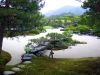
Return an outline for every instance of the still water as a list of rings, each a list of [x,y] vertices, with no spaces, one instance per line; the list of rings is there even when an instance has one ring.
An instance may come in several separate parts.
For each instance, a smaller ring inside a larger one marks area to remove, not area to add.
[[[75,58],[90,57],[100,57],[100,39],[98,39],[98,38],[94,36],[82,35],[73,34],[73,35],[72,39],[80,41],[87,42],[87,44],[78,44],[75,46],[71,46],[67,49],[56,51],[54,51],[54,57],[57,58]],[[38,35],[33,36],[29,36],[23,37],[25,36],[20,36],[17,38],[12,38],[14,39],[8,38],[4,38],[3,43],[3,50],[4,50],[10,53],[12,57],[11,61],[7,64],[9,65],[13,65],[17,64],[21,62],[21,56],[24,52],[25,54],[24,48],[26,44],[27,44],[29,39],[38,38],[44,36],[48,33],[55,32],[61,33],[63,32],[59,30],[61,29],[48,29],[47,32],[43,33],[41,33]],[[49,52],[49,50],[45,52],[45,55],[49,55],[50,50]]]

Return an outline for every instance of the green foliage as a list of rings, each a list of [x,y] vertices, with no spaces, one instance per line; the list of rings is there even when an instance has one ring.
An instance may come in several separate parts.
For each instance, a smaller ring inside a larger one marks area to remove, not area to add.
[[[45,26],[42,28],[47,29],[51,29],[53,27],[51,26]]]
[[[39,34],[41,31],[38,29],[34,29],[30,31],[29,34],[31,33],[32,34]]]
[[[86,9],[87,8],[89,8],[89,11],[87,12],[92,13],[94,14],[95,13],[96,14],[100,14],[100,9],[99,4],[100,6],[100,0],[88,0],[84,1],[84,2],[82,7]]]
[[[99,36],[100,38],[100,27],[95,25],[93,27],[94,35]]]
[[[47,38],[41,37],[40,38],[34,39],[32,39],[30,40],[32,44],[41,45],[45,43],[46,41],[47,43]]]
[[[86,13],[87,17],[88,16],[87,20],[89,24],[87,25],[93,25],[91,26],[95,29],[93,29],[95,33],[94,34],[98,36],[100,36],[100,32],[98,28],[100,27],[100,0],[87,0],[83,2],[83,6],[81,6],[85,9],[89,9],[88,10]],[[96,28],[97,29],[94,28],[95,26]]]
[[[61,49],[69,47],[68,46],[72,44],[72,41],[71,36],[73,36],[69,33],[65,32],[63,34],[55,33],[49,33],[45,36],[47,37],[42,37],[34,39],[31,39],[29,45],[33,44],[31,45],[38,45],[36,46],[42,45],[46,42],[49,41],[53,41],[50,45],[49,43],[48,49]],[[55,42],[56,41],[58,42]],[[27,45],[28,45],[28,44],[27,43]]]
[[[79,20],[79,16],[76,16],[71,13],[64,13],[64,14],[53,16],[50,17],[46,19],[49,19],[47,21],[49,22],[46,24],[55,28],[59,28],[57,27],[62,26],[72,25],[74,21],[78,21]]]
[[[0,65],[5,65],[9,60],[10,62],[11,57],[12,56],[8,53],[4,51],[2,51],[0,55]]]
[[[49,38],[49,39],[56,40],[60,40],[64,38],[66,36],[61,35],[63,34],[55,33],[49,33],[45,36]]]
[[[47,38],[50,38],[48,39],[53,40],[53,43],[50,44],[50,46],[48,46],[48,49],[62,49],[66,48],[70,45],[71,45],[72,38],[71,40],[70,36],[71,38],[71,34],[67,32],[62,33],[64,34],[55,33],[51,33],[47,34]],[[57,42],[56,43],[56,41],[57,41]]]
[[[43,24],[43,22],[41,20],[43,17],[39,11],[43,6],[44,5],[43,0],[0,0],[0,50],[2,50],[2,44],[4,35],[6,37],[12,37],[20,35],[26,35],[24,34],[31,30],[38,27],[40,28]]]
[[[72,37],[71,33],[69,31],[65,31],[64,33],[63,31],[63,35],[67,37],[65,38],[69,38]]]
[[[67,33],[67,34],[73,32],[75,33],[80,32],[81,34],[85,34],[89,33],[90,29],[90,27],[86,25],[80,25],[76,26],[70,25],[66,27],[65,30]]]
[[[84,14],[81,16],[80,17],[79,24],[84,25],[86,25],[92,28],[92,25],[93,27],[96,23],[97,25],[97,21],[96,17],[94,17],[91,15],[84,13],[86,14]]]
[[[37,11],[41,9],[39,8],[42,8],[43,4],[43,1],[41,0],[35,0],[37,1],[31,0],[19,0],[21,1],[15,0],[1,0],[0,3],[0,28],[4,27],[2,28],[4,29],[3,32],[4,36],[9,37],[18,36],[16,35],[21,35],[25,32],[33,29],[33,25],[34,27],[38,27],[39,26],[41,22],[40,21],[43,16]]]
[[[82,34],[84,34],[88,33],[89,29],[89,27],[85,25],[78,25],[76,29],[77,30]]]
[[[72,30],[72,31],[76,31],[76,27],[72,25],[67,25],[69,26],[66,26],[65,30],[67,31]]]
[[[8,53],[4,51],[1,51],[0,56],[0,74],[3,70],[4,72],[5,66],[11,59],[11,55]]]

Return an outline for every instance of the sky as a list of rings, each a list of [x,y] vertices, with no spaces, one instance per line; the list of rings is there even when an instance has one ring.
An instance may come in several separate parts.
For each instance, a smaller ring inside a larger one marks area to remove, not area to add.
[[[41,12],[44,14],[50,11],[58,9],[65,6],[81,6],[82,4],[83,1],[85,1],[83,0],[80,1],[82,1],[82,2],[80,2],[75,0],[44,0],[45,2],[45,6],[41,9],[40,13]]]

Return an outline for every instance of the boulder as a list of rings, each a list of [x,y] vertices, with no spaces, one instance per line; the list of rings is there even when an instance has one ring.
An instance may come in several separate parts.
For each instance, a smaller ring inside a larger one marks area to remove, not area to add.
[[[3,74],[6,75],[14,75],[16,73],[13,71],[4,71]]]
[[[15,67],[11,69],[16,72],[21,71],[21,69],[17,67]]]
[[[23,64],[27,64],[32,63],[31,61],[24,61]]]

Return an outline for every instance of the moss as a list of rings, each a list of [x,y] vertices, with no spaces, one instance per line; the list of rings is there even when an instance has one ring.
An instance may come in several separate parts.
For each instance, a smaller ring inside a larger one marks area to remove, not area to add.
[[[73,59],[50,59],[46,57],[40,57],[36,58],[33,58],[32,63],[31,63],[27,65],[26,66],[21,72],[16,73],[16,75],[100,75],[100,65],[99,67],[100,63],[100,58],[89,58]]]
[[[9,62],[11,58],[11,55],[8,53],[2,50],[1,54],[0,55],[0,71],[3,71],[7,62]]]

